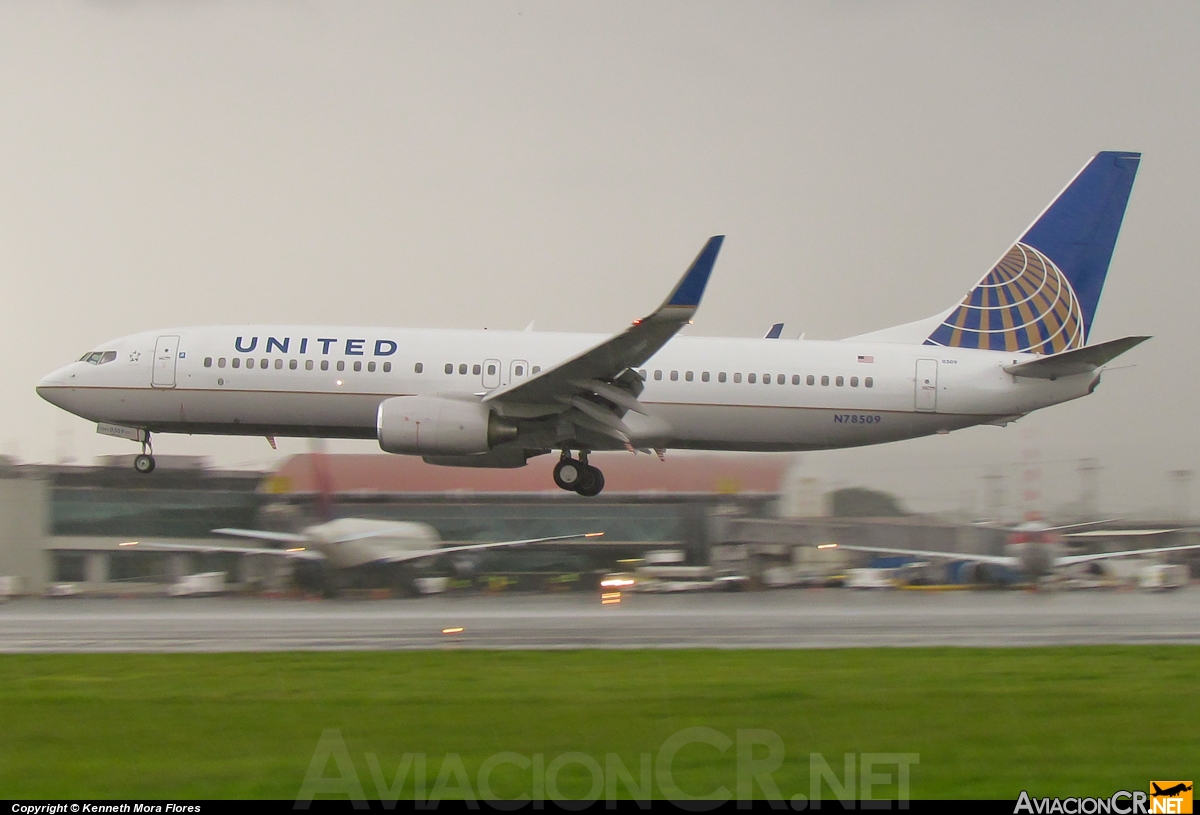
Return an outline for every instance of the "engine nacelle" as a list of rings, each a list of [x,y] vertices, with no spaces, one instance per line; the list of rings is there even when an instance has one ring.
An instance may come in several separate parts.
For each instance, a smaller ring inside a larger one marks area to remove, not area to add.
[[[380,403],[377,415],[377,437],[381,448],[388,453],[439,456],[485,454],[496,445],[516,438],[518,429],[498,417],[484,403],[436,397],[416,396],[397,396]]]

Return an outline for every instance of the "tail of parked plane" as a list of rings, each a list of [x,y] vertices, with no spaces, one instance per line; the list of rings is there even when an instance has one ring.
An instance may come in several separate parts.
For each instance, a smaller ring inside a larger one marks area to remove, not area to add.
[[[1052,354],[1085,346],[1139,163],[1141,153],[1108,151],[1096,154],[959,304],[937,317],[855,338],[1044,354]]]

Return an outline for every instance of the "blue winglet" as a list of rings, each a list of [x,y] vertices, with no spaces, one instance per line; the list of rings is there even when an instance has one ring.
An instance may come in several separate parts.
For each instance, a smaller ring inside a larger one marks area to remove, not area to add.
[[[720,235],[711,237],[700,252],[667,301],[664,305],[696,308],[699,304],[725,236]]]
[[[764,338],[768,339],[779,339],[785,324],[783,323],[774,323]]]

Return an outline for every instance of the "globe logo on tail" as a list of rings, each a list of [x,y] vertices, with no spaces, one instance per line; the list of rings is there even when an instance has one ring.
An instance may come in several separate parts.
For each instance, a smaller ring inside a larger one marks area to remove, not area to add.
[[[929,337],[924,344],[1027,353],[1050,354],[1082,347],[1085,341],[1083,312],[1074,290],[1064,274],[1049,257],[1027,244],[1018,241]]]

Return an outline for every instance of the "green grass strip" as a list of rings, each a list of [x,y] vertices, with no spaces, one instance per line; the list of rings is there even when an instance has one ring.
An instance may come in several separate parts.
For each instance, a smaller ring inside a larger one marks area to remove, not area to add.
[[[779,736],[783,759],[770,775],[784,797],[811,793],[811,754],[820,753],[843,784],[845,755],[851,753],[858,773],[863,753],[919,753],[911,772],[913,798],[1015,798],[1022,788],[1037,796],[1106,796],[1119,789],[1146,789],[1150,779],[1194,778],[1200,753],[1196,684],[1200,646],[1005,649],[864,649],[797,651],[467,651],[178,654],[0,655],[0,796],[11,798],[235,797],[296,798],[324,730],[336,729],[367,796],[380,795],[372,765],[389,786],[408,753],[410,770],[398,792],[409,798],[416,789],[413,769],[424,763],[423,789],[450,797],[477,792],[480,765],[502,751],[529,759],[530,768],[502,762],[487,775],[492,794],[510,798],[536,790],[535,761],[547,767],[565,753],[582,753],[602,768],[605,783],[613,781],[612,760],[639,777],[643,753],[657,772],[663,745],[685,728],[709,728],[733,744],[724,750],[698,741],[681,746],[669,768],[679,791],[698,795],[738,785],[738,730],[753,761],[771,757],[766,730]],[[593,785],[593,771],[578,755],[555,769],[553,786],[565,797],[585,796]],[[896,793],[894,782],[875,789],[877,798]],[[332,758],[323,775],[340,775]],[[617,783],[617,796],[629,797],[625,784]]]

